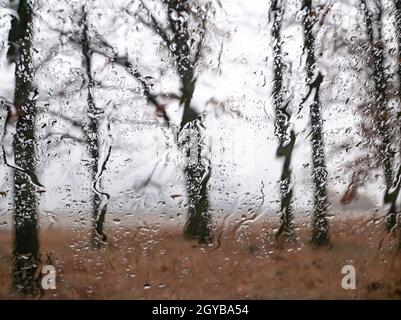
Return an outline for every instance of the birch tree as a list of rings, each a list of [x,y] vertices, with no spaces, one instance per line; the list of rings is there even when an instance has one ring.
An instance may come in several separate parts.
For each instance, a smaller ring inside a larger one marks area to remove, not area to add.
[[[321,111],[321,103],[319,97],[319,93],[320,87],[323,81],[323,76],[316,64],[315,49],[315,36],[313,30],[314,25],[318,20],[314,11],[311,0],[304,0],[302,4],[302,10],[303,16],[302,21],[304,37],[304,50],[306,57],[305,63],[306,81],[308,88],[308,94],[303,98],[302,104],[306,102],[309,98],[313,99],[309,107],[309,112],[311,131],[312,155],[312,174],[314,190],[313,234],[312,235],[312,243],[318,246],[327,244],[329,241],[329,228],[326,215],[328,210],[327,187],[327,174],[323,136],[323,121]]]
[[[36,193],[41,186],[35,174],[35,146],[36,142],[35,133],[35,126],[36,110],[35,97],[37,93],[34,85],[31,53],[33,40],[33,5],[27,0],[20,0],[18,6],[18,18],[13,16],[9,37],[9,48],[7,55],[9,62],[15,63],[15,83],[14,104],[17,116],[15,125],[16,129],[13,140],[13,149],[15,165],[10,165],[14,172],[14,234],[13,257],[13,284],[16,290],[23,294],[37,294],[39,289],[36,280],[36,271],[40,262],[39,242],[38,233],[37,200]]]
[[[280,207],[281,217],[281,224],[276,236],[277,238],[284,236],[289,239],[294,239],[293,213],[292,206],[292,198],[293,194],[292,183],[291,159],[296,137],[294,130],[290,128],[290,112],[288,109],[289,101],[284,101],[285,89],[283,86],[283,78],[284,66],[282,48],[281,30],[285,4],[279,0],[273,0],[271,4],[272,29],[271,33],[273,42],[273,88],[272,92],[275,111],[275,134],[279,141],[276,153],[278,157],[284,158],[284,162],[280,182],[280,193],[281,203]]]

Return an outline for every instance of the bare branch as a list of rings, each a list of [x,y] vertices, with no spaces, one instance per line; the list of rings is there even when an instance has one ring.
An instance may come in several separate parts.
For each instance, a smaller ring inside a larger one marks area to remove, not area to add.
[[[61,118],[61,119],[66,121],[73,126],[77,127],[78,128],[83,129],[83,123],[79,121],[69,117],[63,114],[50,110],[44,110],[46,111],[41,111],[41,112],[50,114],[56,117]]]
[[[144,181],[139,185],[138,189],[140,190],[144,190],[148,186],[151,184],[152,179],[160,165],[166,166],[167,160],[167,158],[171,150],[169,150],[165,155],[165,157],[157,161],[154,166],[150,173]]]
[[[157,100],[157,96],[151,93],[148,83],[145,81],[143,76],[134,67],[129,61],[127,56],[119,56],[116,52],[112,58],[105,52],[98,49],[92,49],[92,51],[97,53],[107,58],[110,62],[118,65],[122,67],[141,84],[144,94],[148,101],[152,103],[156,108],[156,114],[162,116],[164,120],[169,127],[170,120],[166,112],[164,105],[160,104]],[[115,52],[114,48],[105,40],[103,36],[102,36],[96,32],[96,38],[100,40],[101,45]]]
[[[140,0],[141,4],[145,9],[149,18],[151,19],[151,23],[146,22],[142,17],[138,15],[139,20],[146,26],[150,28],[156,32],[166,43],[168,48],[172,53],[172,51],[170,47],[171,46],[171,42],[167,35],[166,31],[165,31],[161,25],[147,7],[142,0]],[[132,16],[132,14],[127,11],[128,14]]]
[[[68,133],[54,132],[48,132],[47,134],[43,136],[43,139],[47,139],[52,136],[60,136],[60,141],[67,139],[70,139],[83,144],[87,144],[88,142],[87,140],[82,138],[76,137]]]
[[[320,27],[323,26],[324,23],[327,16],[334,4],[334,1],[328,1],[322,10],[322,13],[320,14],[319,21],[319,25]]]
[[[10,167],[11,168],[27,175],[32,183],[33,184],[37,187],[41,188],[45,188],[44,187],[39,181],[37,176],[35,172],[26,170],[14,164],[14,165],[9,163],[7,159],[7,158],[4,146],[2,145],[3,156],[3,160],[6,166]],[[39,189],[40,192],[44,192],[46,190],[42,189]]]
[[[160,104],[157,100],[157,96],[151,93],[149,87],[147,83],[143,78],[141,74],[136,70],[134,68],[131,63],[127,60],[125,65],[126,67],[127,72],[137,79],[141,84],[143,88],[145,97],[156,107],[156,114],[161,115],[169,127],[170,120],[166,112],[165,107],[164,105]]]

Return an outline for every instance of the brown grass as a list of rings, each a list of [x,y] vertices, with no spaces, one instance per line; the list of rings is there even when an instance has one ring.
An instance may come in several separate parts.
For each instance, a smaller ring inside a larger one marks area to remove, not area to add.
[[[310,231],[303,225],[298,232],[299,238],[296,244],[282,246],[275,243],[272,230],[269,225],[254,225],[238,230],[228,228],[222,233],[220,246],[203,247],[183,239],[178,228],[134,227],[130,229],[119,228],[106,230],[109,236],[109,245],[98,251],[88,248],[88,230],[81,229],[73,230],[46,229],[41,231],[41,246],[43,261],[49,254],[57,271],[57,290],[46,291],[41,298],[50,299],[275,299],[289,298],[298,299],[401,299],[401,255],[396,254],[397,239],[387,235],[380,224],[359,219],[345,222],[332,222],[331,246],[318,249],[311,248],[308,241]],[[12,293],[10,279],[10,260],[11,233],[2,231],[0,235],[0,298],[7,299],[21,298]],[[341,286],[341,267],[346,264],[353,264],[357,272],[357,290],[344,290]]]

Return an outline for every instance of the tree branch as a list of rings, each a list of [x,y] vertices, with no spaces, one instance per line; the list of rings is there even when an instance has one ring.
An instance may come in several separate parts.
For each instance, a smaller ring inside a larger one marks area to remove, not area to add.
[[[167,35],[166,31],[165,31],[161,25],[147,7],[142,0],[140,0],[142,6],[143,6],[146,11],[148,16],[151,20],[151,23],[146,22],[142,17],[138,15],[139,20],[146,26],[150,28],[156,32],[166,43],[169,50],[173,53],[173,52],[170,46],[171,46],[171,42]],[[132,14],[127,11],[128,14],[132,16]]]
[[[61,141],[65,139],[70,139],[83,144],[87,144],[88,143],[87,139],[83,139],[78,137],[76,137],[68,133],[54,132],[48,132],[44,137],[43,135],[43,139],[47,139],[52,136],[62,136],[60,137],[60,141]]]

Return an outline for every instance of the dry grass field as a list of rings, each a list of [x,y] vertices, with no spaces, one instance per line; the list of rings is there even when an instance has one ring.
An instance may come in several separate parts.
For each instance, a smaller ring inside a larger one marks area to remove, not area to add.
[[[274,240],[272,230],[269,225],[254,225],[238,230],[231,228],[216,231],[218,240],[213,246],[207,247],[183,240],[179,229],[150,227],[120,228],[108,229],[109,241],[108,246],[98,251],[88,248],[88,230],[82,229],[73,230],[41,229],[41,249],[43,262],[49,257],[57,272],[57,290],[44,292],[40,299],[287,299],[401,299],[401,254],[396,254],[397,239],[386,234],[381,223],[359,219],[346,221],[331,221],[331,246],[317,249],[310,247],[308,240],[310,231],[304,226],[298,228],[299,239],[296,244],[278,245]],[[0,235],[0,299],[16,299],[21,298],[12,293],[10,279],[10,262],[11,234],[3,231]],[[341,267],[347,264],[354,264],[357,274],[357,290],[344,290],[341,286]]]

